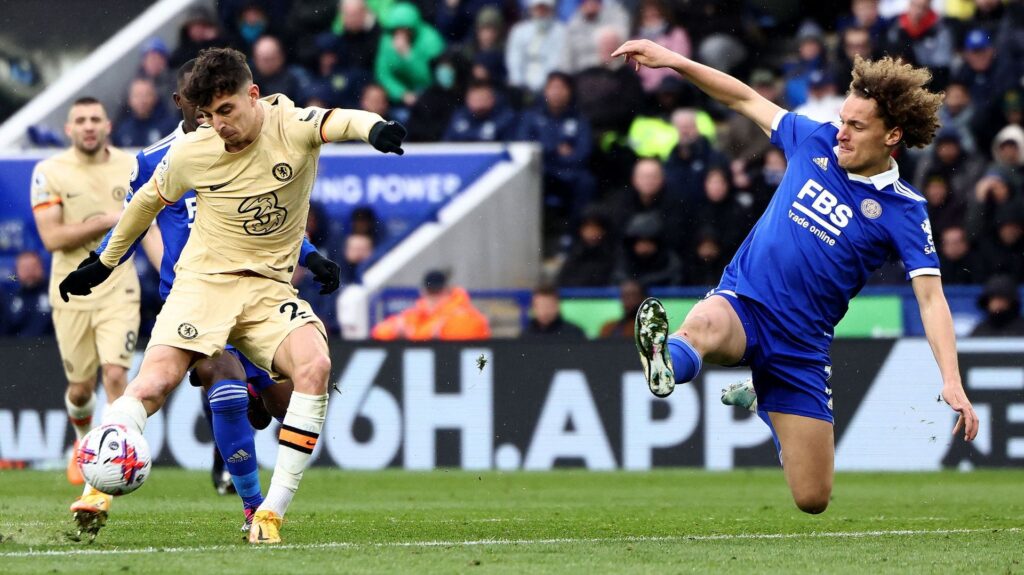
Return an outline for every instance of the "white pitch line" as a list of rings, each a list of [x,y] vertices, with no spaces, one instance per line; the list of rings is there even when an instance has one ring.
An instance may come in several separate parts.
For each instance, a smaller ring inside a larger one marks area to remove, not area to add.
[[[412,548],[498,546],[516,546],[599,543],[635,543],[689,541],[771,540],[827,538],[873,538],[895,536],[924,536],[996,532],[1019,533],[1023,528],[1004,528],[950,529],[928,530],[892,530],[837,532],[817,532],[778,534],[728,534],[591,538],[507,539],[492,539],[453,541],[418,541],[375,543],[369,542],[333,542],[309,544],[287,544],[253,547],[252,549],[262,551],[361,548]],[[55,556],[120,555],[145,554],[156,552],[175,553],[197,553],[217,551],[237,551],[244,546],[210,545],[212,546],[172,547],[167,548],[151,547],[127,549],[81,549],[59,550],[34,550],[0,553],[0,558]]]

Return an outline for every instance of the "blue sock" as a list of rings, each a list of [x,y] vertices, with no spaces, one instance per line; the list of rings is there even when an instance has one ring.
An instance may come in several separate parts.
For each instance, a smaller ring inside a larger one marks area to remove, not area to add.
[[[223,380],[214,383],[208,394],[212,415],[212,425],[214,438],[236,490],[246,508],[254,508],[259,506],[263,500],[259,478],[253,430],[247,418],[248,396],[247,386],[244,382],[233,380]]]
[[[668,339],[668,346],[672,361],[675,379],[677,383],[684,383],[692,381],[699,374],[702,364],[702,360],[690,343],[678,335],[671,335]]]

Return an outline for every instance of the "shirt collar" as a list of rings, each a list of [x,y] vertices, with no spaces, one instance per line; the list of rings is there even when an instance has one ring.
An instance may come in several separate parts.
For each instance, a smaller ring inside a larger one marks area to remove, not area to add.
[[[849,179],[861,183],[872,185],[879,191],[895,183],[900,177],[898,166],[894,159],[890,156],[889,161],[890,168],[886,171],[869,177],[866,177],[846,172]],[[834,146],[833,151],[838,156],[838,146]]]
[[[183,120],[178,122],[178,124],[176,128],[173,133],[173,136],[176,138],[183,136],[184,136],[185,133],[183,129]]]

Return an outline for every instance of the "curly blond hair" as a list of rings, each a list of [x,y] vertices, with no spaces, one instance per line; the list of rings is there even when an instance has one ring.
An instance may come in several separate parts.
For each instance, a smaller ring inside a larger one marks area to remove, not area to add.
[[[915,68],[899,59],[894,59],[888,56],[875,61],[866,60],[856,55],[852,73],[852,80],[849,87],[850,93],[876,102],[879,114],[887,128],[900,127],[903,132],[902,143],[908,147],[924,147],[930,143],[939,127],[938,110],[942,103],[944,94],[930,92],[925,86],[932,80],[932,75],[927,68]]]

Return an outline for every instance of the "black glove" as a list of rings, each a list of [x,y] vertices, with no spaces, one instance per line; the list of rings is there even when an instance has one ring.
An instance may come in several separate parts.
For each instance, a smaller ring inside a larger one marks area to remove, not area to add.
[[[113,268],[107,268],[98,258],[94,261],[85,264],[69,274],[59,285],[60,295],[64,302],[69,302],[69,294],[82,296],[89,295],[93,288],[104,282],[113,272]]]
[[[312,252],[306,258],[305,267],[313,274],[314,278],[321,286],[320,294],[323,295],[332,293],[338,289],[340,285],[340,266],[336,263],[324,257],[317,252]]]
[[[387,153],[394,153],[398,155],[403,155],[404,151],[401,147],[403,141],[406,136],[407,132],[403,125],[395,121],[382,121],[375,124],[371,129],[368,139],[369,143],[380,152]]]
[[[99,260],[99,255],[94,251],[90,251],[88,257],[80,262],[76,269],[80,269]]]

